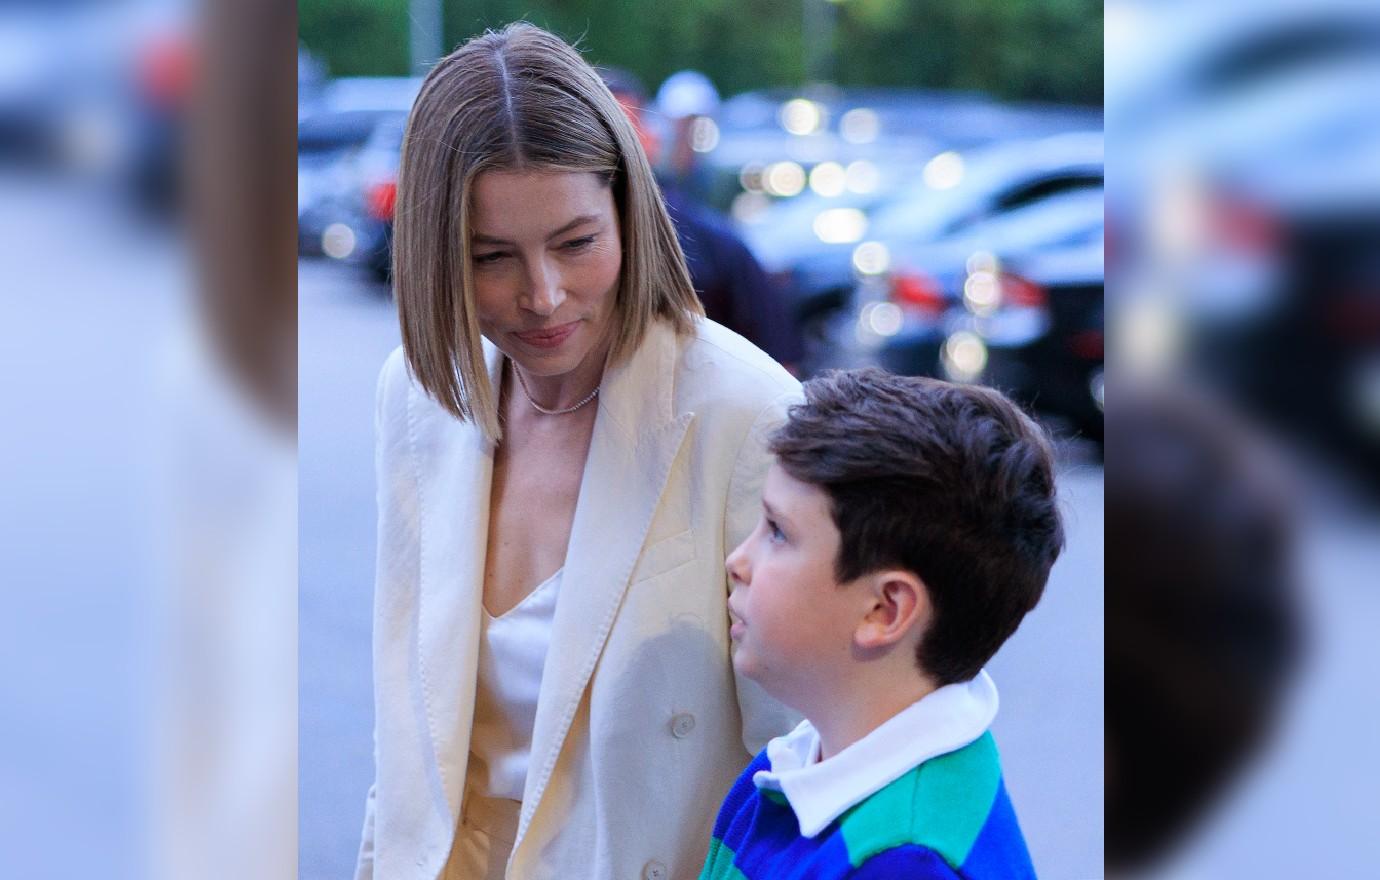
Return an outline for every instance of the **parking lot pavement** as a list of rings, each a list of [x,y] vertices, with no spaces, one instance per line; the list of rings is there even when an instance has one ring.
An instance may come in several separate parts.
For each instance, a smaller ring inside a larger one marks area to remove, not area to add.
[[[379,285],[352,269],[323,261],[302,261],[299,278],[299,866],[302,879],[351,877],[363,814],[364,798],[373,773],[370,637],[374,548],[374,482],[372,460],[373,400],[377,373],[388,353],[400,342],[392,306]]]
[[[364,273],[328,262],[302,261],[299,278],[299,585],[300,728],[299,787],[300,877],[311,880],[349,876],[354,863],[365,796],[372,774],[370,638],[374,541],[372,446],[373,397],[378,368],[399,339],[394,311],[385,291]],[[994,730],[1003,755],[1007,783],[1041,877],[1082,879],[1102,876],[1103,782],[1103,473],[1082,448],[1063,446],[1059,478],[1068,533],[1068,548],[1056,565],[1042,602],[989,667],[1001,693],[1002,706]]]

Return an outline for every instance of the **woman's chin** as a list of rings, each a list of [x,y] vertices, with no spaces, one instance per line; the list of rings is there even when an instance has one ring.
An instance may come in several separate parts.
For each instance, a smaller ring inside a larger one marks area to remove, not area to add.
[[[509,353],[510,359],[522,370],[527,377],[536,378],[549,378],[561,376],[571,373],[581,364],[582,358],[575,356],[570,352],[534,354],[525,352]]]
[[[579,344],[578,333],[557,346],[535,346],[526,344],[519,338],[510,334],[505,337],[500,348],[509,359],[522,368],[528,375],[542,377],[556,376],[571,371],[582,361],[585,347]]]

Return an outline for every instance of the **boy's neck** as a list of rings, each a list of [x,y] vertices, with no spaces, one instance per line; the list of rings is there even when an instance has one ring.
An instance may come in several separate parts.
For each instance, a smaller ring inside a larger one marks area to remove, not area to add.
[[[937,689],[929,679],[912,675],[906,676],[903,685],[891,680],[881,686],[877,683],[858,682],[843,695],[829,701],[826,707],[805,714],[820,736],[821,746],[820,760],[826,760],[866,736],[905,709]]]

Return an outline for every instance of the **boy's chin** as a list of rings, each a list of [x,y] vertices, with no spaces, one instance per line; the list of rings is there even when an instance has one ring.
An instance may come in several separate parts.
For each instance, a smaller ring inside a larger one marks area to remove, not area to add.
[[[750,652],[743,650],[740,646],[732,655],[733,666],[736,673],[766,687],[765,683],[759,679],[757,666],[752,661]]]
[[[734,653],[733,658],[734,669],[741,676],[753,682],[759,686],[770,696],[779,701],[785,702],[780,689],[769,674],[765,674],[758,664],[754,663],[750,653],[739,650]]]

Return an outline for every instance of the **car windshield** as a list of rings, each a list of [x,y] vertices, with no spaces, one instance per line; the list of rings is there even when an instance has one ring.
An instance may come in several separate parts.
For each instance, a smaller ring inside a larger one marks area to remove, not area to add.
[[[1035,248],[1076,244],[1100,235],[1104,224],[1104,200],[1102,187],[1088,186],[1056,193],[1042,199],[967,225],[956,234],[959,238],[972,240],[975,246],[1011,251],[1023,251]]]
[[[919,240],[952,234],[965,226],[1005,207],[1013,208],[1058,192],[1102,185],[1100,164],[1082,147],[1063,158],[1051,150],[1032,145],[1024,152],[1007,148],[974,154],[967,158],[959,157],[958,180],[947,187],[938,187],[922,173],[917,175],[874,212],[869,236],[881,240]],[[1045,155],[1029,156],[1032,150]]]
[[[915,234],[925,230],[938,231],[944,223],[950,221],[962,208],[975,202],[980,194],[990,192],[998,179],[994,168],[971,165],[965,168],[962,179],[958,184],[948,188],[936,188],[919,173],[876,211],[874,218],[874,234],[885,237],[901,237],[908,232]]]
[[[298,155],[314,155],[327,154],[364,145],[375,131],[382,115],[371,111],[320,114],[303,120],[299,123],[298,136]]]
[[[366,148],[371,151],[377,151],[397,153],[401,151],[406,122],[406,114],[386,114],[379,121],[368,138]]]

